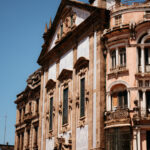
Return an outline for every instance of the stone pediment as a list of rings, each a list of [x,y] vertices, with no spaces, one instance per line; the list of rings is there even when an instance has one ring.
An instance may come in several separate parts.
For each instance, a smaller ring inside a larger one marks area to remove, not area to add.
[[[53,22],[52,24],[51,20],[48,28],[46,24],[44,35],[43,36],[44,40],[44,44],[43,44],[41,53],[38,59],[38,63],[40,63],[40,62],[45,55],[52,49],[69,33],[74,30],[75,27],[79,26],[96,10],[100,10],[101,9],[92,6],[92,5],[77,1],[71,0],[62,0],[59,7]],[[64,28],[62,32],[61,26],[62,27]]]
[[[71,70],[63,69],[60,74],[58,78],[59,81],[62,82],[65,80],[73,78],[72,77],[72,72],[74,71]]]
[[[45,87],[46,87],[47,91],[54,88],[56,86],[56,82],[54,81],[55,80],[49,79]]]
[[[85,68],[89,66],[89,60],[84,57],[80,57],[76,62],[74,66],[74,68],[76,69],[77,73],[80,69]]]

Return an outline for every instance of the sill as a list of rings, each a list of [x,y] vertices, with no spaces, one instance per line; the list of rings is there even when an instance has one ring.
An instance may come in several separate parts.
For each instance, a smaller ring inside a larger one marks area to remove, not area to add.
[[[64,124],[63,123],[62,127],[65,127],[69,125],[68,123]]]
[[[80,120],[85,120],[85,116],[81,117],[80,116]]]
[[[49,133],[52,133],[53,131],[53,129],[49,130]]]

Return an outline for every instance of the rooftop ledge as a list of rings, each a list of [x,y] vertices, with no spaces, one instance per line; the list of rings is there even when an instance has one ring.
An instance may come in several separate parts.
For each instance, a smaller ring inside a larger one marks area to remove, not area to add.
[[[135,8],[133,9],[144,7],[148,8],[150,5],[150,1],[147,1],[143,2],[133,2],[133,3],[129,5],[130,4],[124,4],[120,2],[121,3],[116,4],[109,8],[109,10],[112,12],[110,13],[114,13],[114,12],[123,10],[127,9],[131,9]]]

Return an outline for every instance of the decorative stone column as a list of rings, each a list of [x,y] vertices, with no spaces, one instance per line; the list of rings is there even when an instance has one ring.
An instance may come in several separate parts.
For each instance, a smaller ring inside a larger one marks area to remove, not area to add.
[[[116,48],[116,65],[118,68],[119,64],[119,50],[120,49]]]
[[[107,102],[106,103],[107,107],[107,111],[111,111],[111,96],[109,92],[107,95]]]
[[[137,140],[138,150],[141,150],[141,133],[139,128],[137,131]]]
[[[135,128],[133,131],[133,150],[138,150],[137,147],[137,130]]]
[[[130,92],[131,91],[127,90],[127,95],[128,105],[128,109],[130,109]]]
[[[141,105],[141,111],[142,109],[141,113],[143,117],[144,116],[146,115],[146,91],[145,90],[141,91],[143,92],[143,97]]]
[[[142,73],[145,73],[145,60],[144,47],[142,47],[141,50],[141,63],[142,69]]]

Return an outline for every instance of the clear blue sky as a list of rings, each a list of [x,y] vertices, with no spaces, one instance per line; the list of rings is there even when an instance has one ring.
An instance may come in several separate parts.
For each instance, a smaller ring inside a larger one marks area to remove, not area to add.
[[[26,86],[26,81],[29,75],[33,73],[36,69],[40,68],[36,62],[40,53],[43,42],[42,36],[45,28],[45,23],[49,23],[50,16],[53,20],[58,7],[61,0],[0,0],[0,103],[0,144],[3,144],[4,140],[4,120],[5,122],[4,116],[7,115],[7,125],[6,140],[10,144],[14,144],[15,127],[14,129],[16,118],[16,106],[13,101],[16,99],[16,95],[24,90]],[[82,0],[80,1],[88,2],[88,0]]]

